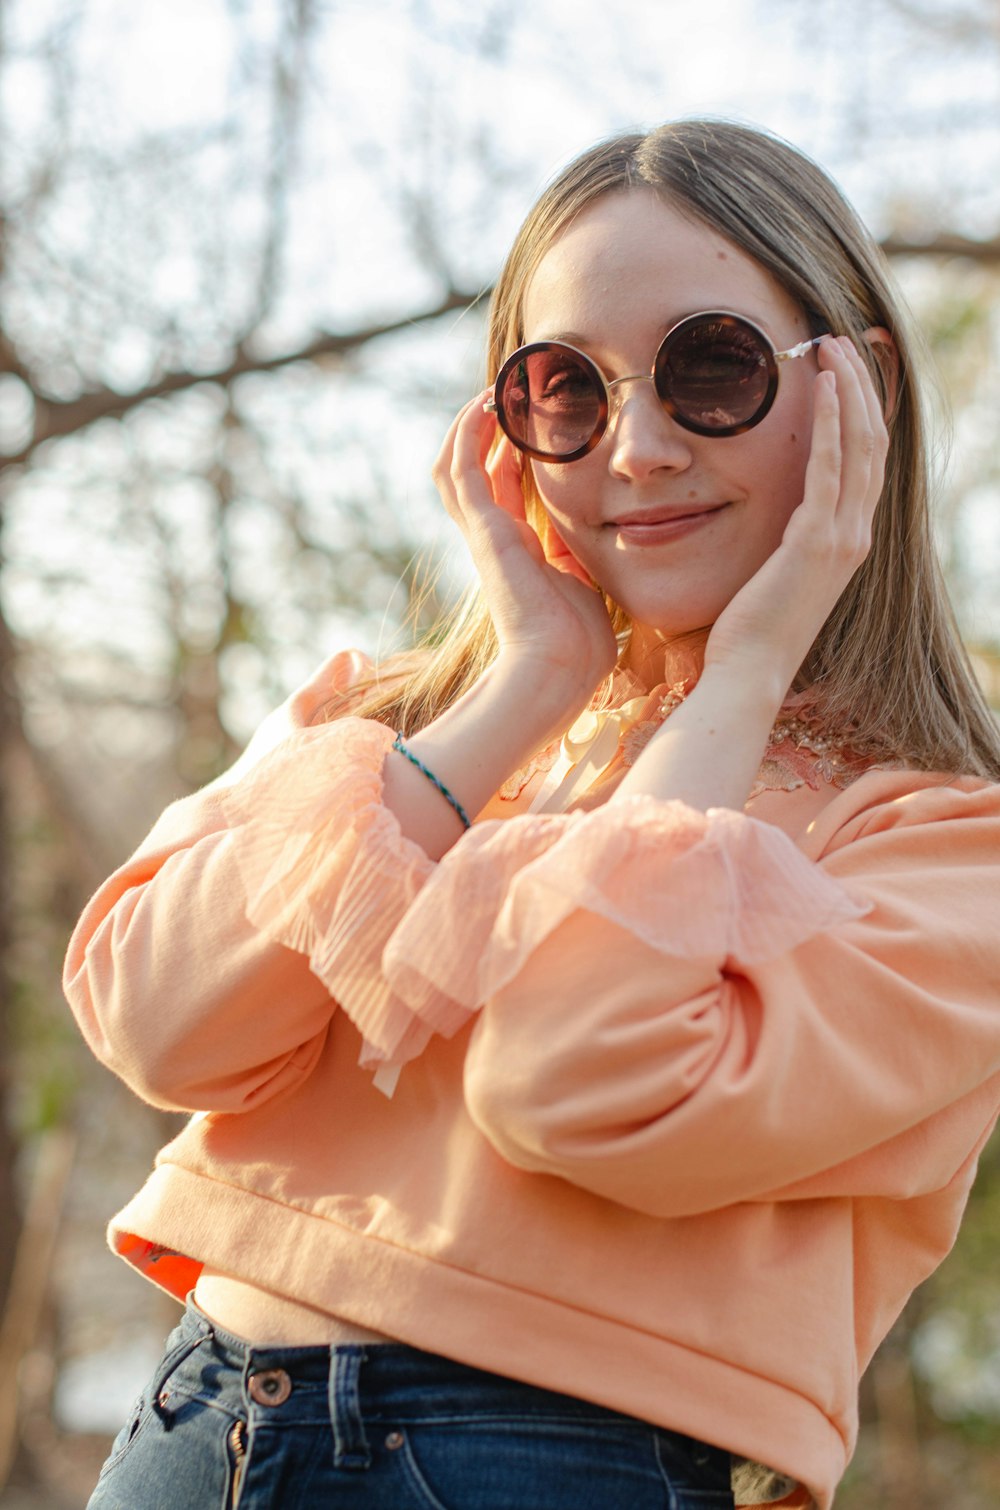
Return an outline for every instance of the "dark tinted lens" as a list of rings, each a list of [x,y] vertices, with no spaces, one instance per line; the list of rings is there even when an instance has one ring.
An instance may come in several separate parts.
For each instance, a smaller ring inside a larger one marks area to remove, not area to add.
[[[657,358],[656,385],[661,397],[671,405],[678,416],[709,432],[743,426],[754,418],[770,398],[775,380],[773,361],[760,336],[751,327],[731,317],[717,316],[682,325]]]
[[[505,426],[511,438],[532,450],[554,457],[567,456],[587,445],[600,421],[604,400],[601,385],[589,365],[568,348],[551,346],[527,353],[512,367],[498,395],[503,407]]]

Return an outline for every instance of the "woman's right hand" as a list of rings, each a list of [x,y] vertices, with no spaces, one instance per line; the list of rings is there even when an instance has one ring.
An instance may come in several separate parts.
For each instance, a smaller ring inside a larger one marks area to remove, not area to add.
[[[459,526],[469,546],[500,645],[500,661],[506,668],[515,668],[527,696],[536,687],[550,699],[563,700],[567,720],[583,708],[602,679],[609,674],[617,659],[617,644],[603,598],[568,551],[547,554],[540,539],[525,518],[519,454],[504,437],[487,463],[497,432],[496,419],[483,411],[488,391],[468,402],[450,427],[432,472],[446,509]]]
[[[461,836],[460,816],[433,785],[441,783],[472,817],[482,810],[507,778],[571,724],[615,663],[618,648],[604,601],[567,552],[559,569],[525,519],[518,461],[505,440],[487,465],[497,421],[483,411],[485,393],[466,404],[450,428],[432,472],[446,508],[467,540],[499,642],[499,655],[472,687],[430,722],[406,738],[411,760],[397,754],[385,762],[382,797],[385,806],[395,814],[403,834],[436,860]]]

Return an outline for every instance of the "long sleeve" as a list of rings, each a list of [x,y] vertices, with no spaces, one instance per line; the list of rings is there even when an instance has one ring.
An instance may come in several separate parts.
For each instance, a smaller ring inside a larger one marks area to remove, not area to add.
[[[185,1110],[245,1110],[289,1088],[314,1068],[334,1009],[339,1005],[382,1052],[394,1051],[408,1034],[414,1052],[429,1034],[389,993],[378,963],[386,940],[433,868],[424,852],[404,839],[394,818],[381,803],[381,769],[393,732],[376,723],[351,717],[310,725],[325,701],[349,687],[363,664],[357,656],[338,656],[263,726],[238,764],[215,784],[169,808],[136,854],[103,885],[85,910],[70,942],[65,969],[65,990],[92,1051],[140,1095],[156,1105]]]
[[[465,1100],[474,1123],[510,1165],[552,1175],[650,1215],[684,1216],[747,1200],[867,1193],[902,1197],[947,1185],[995,1114],[1000,1063],[1000,787],[911,773],[871,773],[834,799],[798,843],[774,824],[724,810],[701,815],[680,804],[635,797],[583,812],[477,823],[437,865],[405,838],[381,798],[381,772],[392,731],[356,716],[316,723],[322,704],[358,676],[358,657],[338,657],[262,729],[236,767],[212,787],[171,807],[136,854],[95,896],[78,924],[66,961],[66,990],[93,1052],[150,1102],[183,1110],[248,1110],[310,1076],[338,1008],[359,1028],[366,1065],[412,1060],[435,1032],[449,1036],[475,1017],[465,1057]]]
[[[995,1117],[1000,1073],[1000,788],[896,773],[868,776],[834,802],[800,847],[771,825],[734,813],[697,814],[677,804],[637,798],[576,816],[536,820],[534,855],[507,825],[484,825],[444,861],[389,943],[386,959],[392,984],[413,1002],[432,990],[483,1002],[466,1057],[465,1097],[474,1122],[511,1165],[550,1174],[653,1216],[684,1216],[750,1200],[868,1193],[900,1198],[947,1185]],[[493,894],[488,922],[470,900]]]

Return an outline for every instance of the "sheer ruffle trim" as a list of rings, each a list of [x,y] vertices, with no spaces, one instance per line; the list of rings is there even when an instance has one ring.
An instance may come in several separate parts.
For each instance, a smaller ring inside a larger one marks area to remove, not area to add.
[[[420,847],[405,838],[394,815],[382,803],[382,769],[394,732],[376,722],[347,718],[293,734],[245,776],[222,799],[248,920],[265,937],[308,957],[310,968],[364,1036],[363,1065],[401,1064],[420,1054],[433,1033],[451,1037],[488,998],[509,982],[550,934],[579,908],[604,917],[663,954],[751,963],[791,949],[816,933],[861,915],[867,909],[804,857],[780,829],[725,809],[701,814],[679,803],[638,796],[588,811],[477,824],[436,866]]]
[[[370,1064],[414,1058],[435,1031],[455,1031],[466,1015],[438,1012],[426,1026],[392,991],[384,976],[380,961],[386,941],[436,867],[423,850],[403,836],[395,816],[382,805],[382,768],[394,731],[372,721],[348,718],[293,733],[223,797],[237,871],[244,890],[246,919],[266,938],[307,956],[311,969],[366,1039],[361,1062]]]
[[[724,808],[701,814],[680,803],[635,796],[586,812],[478,824],[445,859],[390,939],[383,961],[391,987],[423,1019],[456,1016],[456,1007],[470,1013],[516,976],[532,953],[572,913],[580,908],[601,916],[665,955],[752,964],[791,950],[815,934],[862,915],[869,909],[802,855],[792,840],[773,826]]]

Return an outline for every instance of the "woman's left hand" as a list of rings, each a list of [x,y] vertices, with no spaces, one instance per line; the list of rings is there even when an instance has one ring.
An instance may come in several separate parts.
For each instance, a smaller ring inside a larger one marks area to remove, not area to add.
[[[830,338],[818,348],[819,375],[815,386],[812,439],[802,501],[789,518],[780,546],[731,600],[714,625],[706,645],[705,664],[751,676],[774,689],[780,703],[832,609],[871,548],[873,518],[883,487],[888,438],[879,398],[862,359],[849,337]]]

